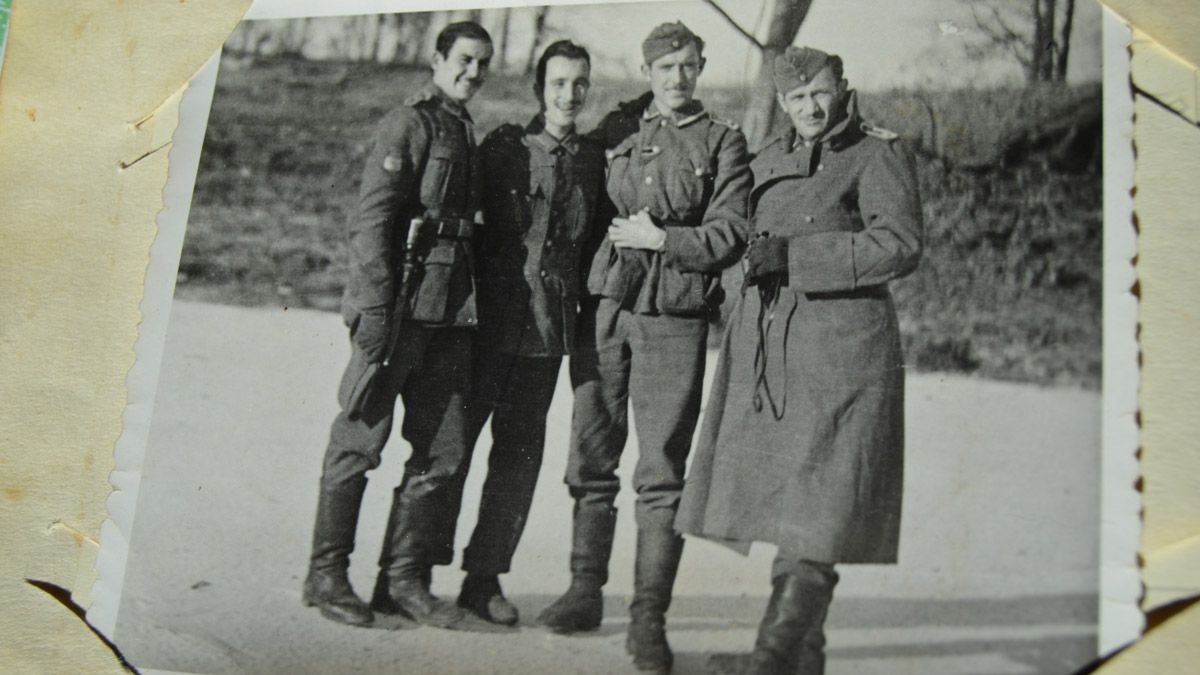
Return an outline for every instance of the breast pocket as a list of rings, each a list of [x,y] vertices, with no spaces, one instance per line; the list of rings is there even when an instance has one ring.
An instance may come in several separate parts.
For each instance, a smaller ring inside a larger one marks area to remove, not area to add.
[[[699,218],[712,195],[716,172],[708,158],[684,159],[675,169],[670,198],[672,208],[685,222]]]
[[[458,211],[465,207],[466,195],[465,182],[466,176],[465,163],[466,153],[452,143],[439,140],[431,145],[421,185],[421,200],[427,208],[436,212],[449,211]]]

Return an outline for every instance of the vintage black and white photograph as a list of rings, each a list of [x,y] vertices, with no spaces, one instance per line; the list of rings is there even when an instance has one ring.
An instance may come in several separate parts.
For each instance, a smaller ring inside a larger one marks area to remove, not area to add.
[[[138,670],[192,673],[536,673],[1071,674],[1135,635],[1118,615],[1137,601],[1107,588],[1105,560],[1132,558],[1137,525],[1105,518],[1106,455],[1133,457],[1132,431],[1112,425],[1109,401],[1134,394],[1135,352],[1110,326],[1133,327],[1133,309],[1108,302],[1133,252],[1131,220],[1113,195],[1127,195],[1131,150],[1112,126],[1128,117],[1126,32],[1095,0],[690,0],[501,6],[350,3],[309,16],[278,2],[256,5],[186,92],[146,288],[143,326],[100,559],[94,618]]]

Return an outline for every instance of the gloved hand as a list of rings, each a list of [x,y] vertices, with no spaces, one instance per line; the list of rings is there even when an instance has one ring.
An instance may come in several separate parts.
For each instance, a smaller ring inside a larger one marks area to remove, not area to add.
[[[788,239],[784,237],[764,237],[753,240],[747,255],[747,277],[751,283],[757,283],[775,275],[786,274],[788,270]]]
[[[369,363],[382,362],[385,358],[390,335],[390,318],[386,312],[364,312],[360,316],[351,337],[353,342],[363,353]]]

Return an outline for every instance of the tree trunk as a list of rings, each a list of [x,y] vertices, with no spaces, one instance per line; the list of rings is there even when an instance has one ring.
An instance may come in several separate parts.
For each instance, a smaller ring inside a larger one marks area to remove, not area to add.
[[[506,69],[506,61],[505,57],[508,44],[510,26],[511,8],[504,8],[500,10],[501,14],[497,35],[493,36],[494,46],[494,53],[492,69],[497,72],[503,73]]]
[[[1043,82],[1054,80],[1055,63],[1058,49],[1056,42],[1056,10],[1057,0],[1043,0],[1042,17],[1044,25],[1043,31],[1046,43],[1039,80]]]
[[[761,54],[761,64],[752,96],[743,119],[743,129],[751,148],[756,148],[775,131],[779,118],[775,89],[772,76],[773,60],[793,43],[813,1],[811,0],[774,0],[771,12],[767,39]]]
[[[537,50],[542,41],[546,20],[546,16],[549,10],[548,6],[540,6],[533,9],[535,13],[533,31],[528,57],[525,66],[525,75],[530,75],[534,72],[537,61]]]
[[[1061,82],[1066,80],[1071,38],[1075,8],[1075,0],[1065,0],[1065,13],[1059,41],[1059,48],[1055,71],[1055,80]]]

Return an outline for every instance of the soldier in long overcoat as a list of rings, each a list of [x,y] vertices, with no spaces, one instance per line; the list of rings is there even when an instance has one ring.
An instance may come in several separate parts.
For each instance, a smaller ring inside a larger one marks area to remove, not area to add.
[[[773,592],[756,640],[752,672],[821,673],[824,661],[822,625],[837,577],[835,563],[895,563],[898,553],[904,450],[904,372],[897,318],[887,283],[914,271],[922,251],[922,219],[914,159],[894,134],[863,123],[843,75],[841,59],[813,49],[791,47],[772,64],[780,103],[791,118],[792,128],[765,145],[752,162],[751,222],[755,232],[748,255],[747,283],[728,325],[700,439],[677,518],[679,531],[724,542],[744,551],[752,541],[770,542],[779,548],[772,572]]]
[[[471,118],[465,106],[483,83],[492,54],[491,36],[477,23],[461,22],[448,25],[437,38],[432,81],[382,120],[366,158],[357,208],[350,219],[349,279],[343,299],[343,316],[351,332],[352,352],[337,395],[342,409],[333,422],[324,461],[308,572],[302,600],[332,620],[353,625],[372,624],[375,613],[402,613],[421,623],[447,628],[464,616],[454,603],[443,601],[430,593],[431,567],[451,563],[457,507],[454,502],[456,479],[469,460],[464,409],[470,386],[472,332],[477,324],[471,252],[479,192],[478,156]],[[354,592],[346,576],[368,472],[378,466],[392,429],[396,397],[404,403],[403,437],[413,446],[402,483],[395,491],[375,591],[369,607]],[[413,275],[403,273],[413,263]]]
[[[572,582],[567,592],[541,614],[540,621],[558,633],[594,629],[600,625],[603,605],[601,589],[606,581],[616,519],[613,504],[621,485],[616,471],[629,431],[628,408],[636,418],[638,457],[634,478],[638,530],[634,590],[626,646],[639,670],[663,672],[673,662],[663,627],[684,542],[673,526],[701,401],[709,316],[721,302],[720,272],[740,260],[747,237],[746,203],[750,180],[745,138],[735,126],[712,117],[694,97],[696,80],[703,68],[703,41],[680,22],[657,26],[643,43],[643,72],[652,90],[606,116],[594,134],[608,151],[607,193],[611,207],[588,273],[587,297],[582,304],[577,343],[570,365],[575,400],[566,481],[575,500],[571,562]]]

